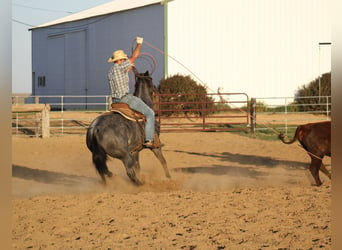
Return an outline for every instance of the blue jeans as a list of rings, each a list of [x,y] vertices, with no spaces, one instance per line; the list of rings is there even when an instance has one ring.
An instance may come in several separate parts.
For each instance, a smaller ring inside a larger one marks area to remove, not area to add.
[[[130,108],[135,110],[141,113],[146,116],[145,131],[145,139],[153,141],[154,140],[155,124],[155,114],[153,110],[148,106],[138,97],[129,94],[125,96],[120,100],[115,101],[117,102],[121,102],[126,103],[130,106]]]

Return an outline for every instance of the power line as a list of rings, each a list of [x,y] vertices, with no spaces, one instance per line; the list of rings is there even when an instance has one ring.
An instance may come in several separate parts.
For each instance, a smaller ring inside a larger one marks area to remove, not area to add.
[[[12,21],[17,23],[25,25],[31,27],[35,27],[35,25],[33,25],[23,22],[20,21],[12,18]]]
[[[43,27],[42,28],[54,29],[61,30],[65,30],[69,29],[78,28],[90,25],[100,21],[109,17],[109,15],[102,15],[104,16],[95,17],[93,18],[98,18],[92,21],[89,21],[83,24],[77,24],[73,26],[61,27],[53,27],[49,26]],[[34,25],[23,22],[12,18],[12,21],[17,23],[25,25],[34,28],[38,26],[36,25]],[[77,21],[81,21],[86,19],[79,19],[81,20],[74,20]],[[54,25],[58,25],[60,23],[58,23]],[[71,22],[73,21],[68,21]],[[89,18],[85,18],[87,19]]]
[[[38,10],[44,11],[57,12],[61,12],[71,14],[76,12],[67,11],[63,10],[55,10],[51,9],[39,8],[25,5],[17,4],[13,3],[13,5],[26,8]]]

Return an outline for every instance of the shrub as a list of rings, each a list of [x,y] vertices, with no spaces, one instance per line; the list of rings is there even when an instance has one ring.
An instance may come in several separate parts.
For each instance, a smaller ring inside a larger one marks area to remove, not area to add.
[[[292,103],[288,104],[285,108],[285,106],[280,106],[269,108],[267,108],[267,111],[270,112],[275,112],[273,113],[280,112],[285,112],[285,110],[288,112],[298,112],[298,107],[296,103]]]
[[[260,112],[265,112],[267,111],[267,107],[265,103],[261,101],[257,101],[259,102],[256,102],[255,110],[257,113]]]
[[[317,78],[313,81],[306,85],[304,85],[298,89],[295,95],[295,102],[300,105],[298,107],[300,111],[321,111],[326,109],[327,102],[326,98],[316,98],[319,96],[331,96],[331,73],[326,73],[322,75],[321,79]],[[331,99],[329,99],[327,103],[331,103]],[[329,108],[331,109],[331,105]]]
[[[186,113],[190,110],[195,113],[202,114],[203,108],[207,109],[211,109],[213,105],[213,101],[212,97],[207,96],[207,90],[206,86],[200,85],[189,76],[185,76],[178,74],[176,74],[160,81],[158,88],[159,93],[164,94],[169,94],[171,95],[162,96],[160,101],[164,104],[160,107],[163,111],[162,115],[170,115],[174,113],[174,110],[184,110]]]

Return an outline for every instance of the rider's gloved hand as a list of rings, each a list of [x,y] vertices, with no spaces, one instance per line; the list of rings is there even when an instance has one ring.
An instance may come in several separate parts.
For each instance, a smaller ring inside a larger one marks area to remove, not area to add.
[[[141,37],[136,37],[136,43],[138,44],[142,44],[143,42],[143,38]]]

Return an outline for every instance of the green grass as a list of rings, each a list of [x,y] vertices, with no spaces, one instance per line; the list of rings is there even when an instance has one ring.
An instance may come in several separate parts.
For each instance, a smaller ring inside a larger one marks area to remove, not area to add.
[[[279,132],[284,133],[285,133],[284,126],[286,125],[282,124],[277,124],[277,126],[274,126],[267,128],[257,125],[257,129],[256,129],[255,133],[253,133],[249,130],[250,131],[236,131],[232,132],[240,135],[255,139],[266,140],[271,141],[275,141],[279,140],[278,137]],[[290,139],[293,137],[297,126],[292,124],[291,128],[288,128],[287,135]]]

